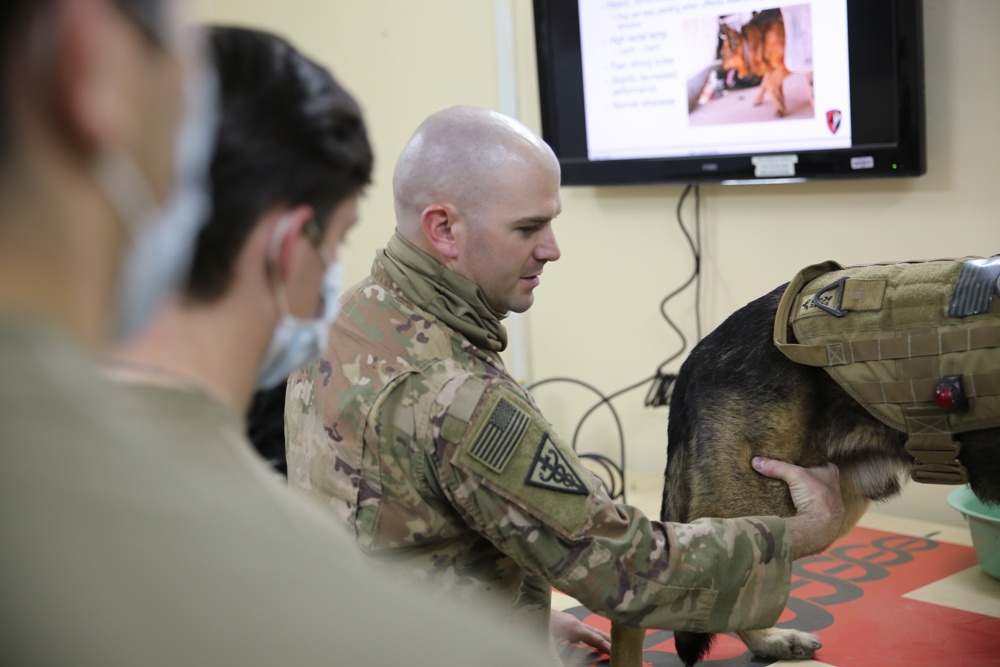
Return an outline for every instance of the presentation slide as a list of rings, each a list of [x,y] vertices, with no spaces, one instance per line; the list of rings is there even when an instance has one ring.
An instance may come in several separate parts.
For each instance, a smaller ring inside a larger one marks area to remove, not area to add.
[[[851,146],[850,92],[846,0],[792,0],[793,4],[763,4],[757,0],[579,0],[585,114],[589,157],[593,160],[729,154],[788,153],[804,150],[847,148]]]

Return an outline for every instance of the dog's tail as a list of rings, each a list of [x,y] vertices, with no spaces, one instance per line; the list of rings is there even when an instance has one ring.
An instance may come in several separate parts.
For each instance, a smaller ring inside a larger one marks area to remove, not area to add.
[[[691,667],[707,655],[716,636],[713,634],[682,632],[675,632],[674,637],[677,654],[687,667]]]

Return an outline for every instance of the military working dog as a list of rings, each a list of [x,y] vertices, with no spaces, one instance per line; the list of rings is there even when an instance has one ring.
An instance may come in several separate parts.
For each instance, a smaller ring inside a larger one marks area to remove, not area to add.
[[[910,474],[924,482],[914,471],[921,467],[920,456],[912,456],[912,434],[888,426],[871,413],[830,375],[826,368],[794,362],[775,344],[782,332],[790,344],[798,342],[786,316],[777,314],[787,287],[782,286],[738,310],[698,344],[681,367],[670,399],[667,458],[661,520],[687,523],[701,517],[733,517],[759,515],[791,516],[795,510],[785,483],[761,476],[751,469],[751,458],[759,454],[805,466],[817,466],[832,462],[839,466],[845,513],[842,535],[848,533],[872,501],[886,500],[900,492],[903,478]],[[1000,503],[1000,430],[995,413],[982,422],[989,428],[946,434],[947,442],[961,444],[951,468],[930,464],[931,478],[962,469],[961,477],[944,483],[968,482],[976,496],[988,503]],[[977,315],[979,328],[979,356],[966,379],[982,383],[968,390],[982,410],[996,412],[1000,363],[1000,306],[995,293],[1000,285],[988,284],[989,313]],[[821,646],[815,635],[790,629],[768,628],[737,633],[756,656],[773,659],[807,659]],[[688,667],[706,656],[714,635],[677,632],[674,637],[678,654]],[[890,363],[933,368],[936,373],[952,361],[904,358]],[[624,640],[617,650],[632,660],[642,650],[627,645],[643,635],[621,631]],[[993,273],[1000,271],[1000,259],[987,260]]]
[[[811,59],[811,43],[804,38],[792,43],[789,34],[789,24],[783,16],[783,10],[769,9],[755,13],[751,20],[737,30],[724,22],[720,24],[720,56],[722,60],[721,69],[733,71],[738,79],[744,79],[749,76],[761,77],[760,88],[753,105],[758,106],[763,103],[765,95],[770,95],[776,106],[776,115],[780,117],[789,113],[784,92],[783,83],[791,73],[792,62],[788,56],[789,50],[801,51],[804,47],[808,49],[809,70],[801,72],[806,76],[809,93],[809,105],[813,102]]]

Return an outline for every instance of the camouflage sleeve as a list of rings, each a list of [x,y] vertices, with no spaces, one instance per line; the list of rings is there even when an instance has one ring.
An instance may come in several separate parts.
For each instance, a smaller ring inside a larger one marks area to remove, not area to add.
[[[515,603],[516,608],[541,613],[546,617],[551,607],[552,591],[552,586],[545,578],[538,575],[530,574],[524,578]]]
[[[434,420],[434,450],[428,462],[442,489],[470,526],[529,571],[544,577],[553,585],[609,619],[645,627],[702,632],[717,632],[773,626],[785,605],[790,587],[791,548],[779,518],[703,519],[688,525],[654,522],[633,507],[613,502],[599,481],[561,440],[529,400],[514,387],[465,377],[459,386],[445,389],[441,417]]]

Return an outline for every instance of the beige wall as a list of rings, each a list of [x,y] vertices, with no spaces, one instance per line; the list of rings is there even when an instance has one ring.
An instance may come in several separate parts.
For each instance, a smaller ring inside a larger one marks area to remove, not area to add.
[[[790,278],[801,266],[832,258],[846,264],[1000,252],[1000,236],[994,211],[1000,187],[995,183],[1000,87],[986,52],[1000,21],[1000,4],[994,0],[925,0],[928,174],[912,180],[702,187],[703,330],[710,330],[735,309]],[[195,0],[196,11],[206,20],[247,25],[277,31],[328,67],[364,106],[377,154],[375,181],[362,206],[363,219],[343,253],[349,280],[366,274],[374,249],[383,243],[392,230],[391,165],[414,128],[429,113],[452,104],[467,103],[499,108],[494,4],[489,0]],[[687,277],[692,261],[673,215],[682,189],[673,185],[613,188],[572,187],[563,189],[564,212],[556,224],[564,258],[546,269],[533,310],[523,319],[522,353],[530,361],[527,381],[569,375],[610,393],[648,376],[679,344],[658,313],[660,300]],[[666,411],[642,408],[643,388],[614,400],[625,426],[629,473],[660,476],[665,462]],[[513,12],[519,118],[539,131],[530,0],[506,0]],[[549,418],[567,438],[594,397],[583,389],[559,384],[540,388],[536,395]],[[949,488],[910,485],[902,497],[878,511],[961,524],[961,519],[943,503]],[[606,409],[595,414],[582,433],[580,450],[618,456],[615,430]],[[690,339],[695,332],[690,291],[673,301],[670,310]]]

